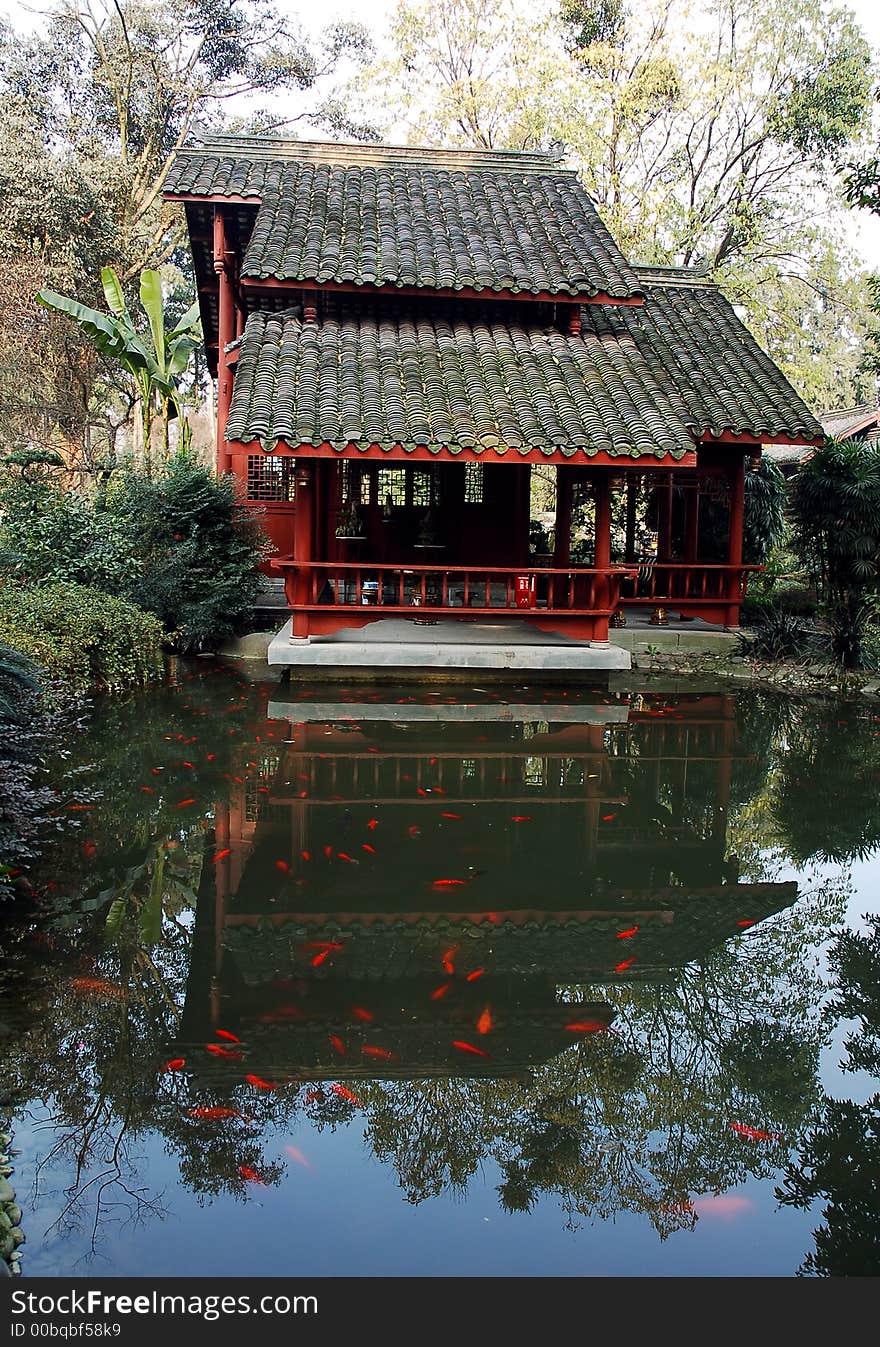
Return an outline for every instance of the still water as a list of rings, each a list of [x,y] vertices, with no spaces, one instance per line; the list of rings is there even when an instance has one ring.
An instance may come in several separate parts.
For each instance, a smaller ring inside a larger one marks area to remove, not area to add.
[[[168,688],[95,706],[87,729],[58,746],[59,830],[34,884],[33,909],[3,918],[0,1128],[13,1134],[14,1184],[23,1213],[22,1275],[353,1275],[778,1276],[876,1273],[880,946],[874,925],[880,832],[880,717],[857,705],[710,691],[679,694],[483,685],[433,689],[261,683],[201,660],[180,667]]]

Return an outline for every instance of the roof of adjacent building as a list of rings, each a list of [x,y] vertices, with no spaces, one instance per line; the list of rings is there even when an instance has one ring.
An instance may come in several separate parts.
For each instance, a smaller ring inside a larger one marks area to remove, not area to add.
[[[252,201],[257,213],[243,256],[242,275],[249,278],[431,290],[635,299],[642,295],[641,283],[600,218],[577,175],[550,155],[487,151],[449,151],[355,144],[331,144],[260,138],[211,137],[177,152],[164,190],[172,197]]]
[[[822,438],[825,433],[780,370],[762,350],[714,285],[692,281],[651,284],[648,268],[640,271],[647,300],[640,308],[584,306],[579,335],[517,315],[478,313],[464,303],[441,316],[338,302],[315,323],[303,323],[300,309],[251,313],[243,335],[226,435],[228,440],[319,445],[395,448],[502,453],[538,450],[547,455],[681,458],[701,438],[717,438],[727,432],[767,439]]]
[[[823,411],[820,415],[822,424],[828,436],[838,439],[844,439],[880,426],[880,406],[875,402],[863,402],[853,407]]]

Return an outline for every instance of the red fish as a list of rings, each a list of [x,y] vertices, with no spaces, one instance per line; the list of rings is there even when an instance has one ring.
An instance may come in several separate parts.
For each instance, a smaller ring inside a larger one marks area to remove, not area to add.
[[[466,1042],[462,1041],[453,1041],[453,1046],[464,1052],[482,1057],[488,1058],[491,1054]]]
[[[207,1050],[214,1055],[234,1059],[241,1059],[243,1054],[234,1050],[225,1048],[218,1044],[210,1043],[205,1045]]]
[[[195,798],[188,798],[177,803],[175,807],[180,808],[186,807],[195,804]]]
[[[484,975],[485,969],[481,967],[467,974],[465,981],[472,982]]]
[[[254,1169],[241,1164],[238,1168],[239,1175],[248,1182],[255,1183],[266,1187],[266,1180],[262,1177]]]
[[[452,820],[461,820],[463,816],[457,813],[451,812],[443,812],[441,815],[442,818]]]
[[[466,886],[467,881],[449,878],[442,878],[433,881],[432,886],[433,890],[441,890],[449,888]]]
[[[191,762],[187,761],[183,761],[182,764],[185,767],[189,768],[193,768],[194,764]]]
[[[183,1069],[186,1063],[184,1058],[178,1058],[176,1059],[171,1059],[164,1064],[163,1070],[168,1071],[177,1071]]]
[[[375,1018],[373,1014],[360,1007],[354,1007],[352,1013],[355,1018],[364,1022],[372,1022]]]
[[[141,785],[139,789],[145,793],[156,793],[155,789],[145,785]]]
[[[232,854],[230,848],[226,848],[217,852],[213,857],[211,863],[215,864]]]
[[[93,859],[97,852],[97,844],[91,840],[85,840],[82,844],[82,853],[86,859]]]
[[[215,1029],[215,1036],[219,1037],[231,1042],[240,1043],[241,1041],[236,1035],[223,1029]]]
[[[588,1020],[584,1021],[579,1021],[568,1024],[564,1027],[570,1032],[581,1033],[601,1032],[608,1029],[608,1024],[599,1021]]]
[[[70,980],[69,986],[78,993],[89,993],[106,998],[117,999],[123,995],[123,988],[103,978],[97,977],[75,977]]]
[[[614,972],[622,972],[628,968],[636,962],[635,956],[623,961],[614,967]]]
[[[346,1052],[345,1046],[341,1038],[337,1035],[331,1036],[329,1041],[334,1049],[340,1056],[344,1056]]]
[[[738,926],[742,928],[747,928],[753,926],[756,922],[753,920],[741,920],[737,922]]]
[[[324,853],[325,857],[329,859],[333,853],[333,848],[330,844],[324,846]]]
[[[512,821],[519,823],[532,821],[532,816],[516,815],[518,816],[512,816]]]
[[[307,850],[302,850],[300,854],[301,854],[301,859],[305,862],[311,862],[311,853]]]
[[[373,830],[378,826],[379,822],[378,818],[373,818],[368,821],[367,825],[368,829]]]
[[[614,812],[601,816],[603,821],[612,821],[616,816]]]
[[[337,852],[337,857],[341,860],[350,863],[357,864],[356,860],[346,853],[342,852]]]
[[[315,955],[311,961],[313,967],[320,966],[329,956],[332,950],[328,949],[325,949]]]
[[[457,952],[458,944],[444,953],[442,957],[442,965],[447,974],[452,975],[455,970],[454,968],[453,955]]]
[[[332,1087],[333,1092],[360,1107],[360,1101],[357,1096],[341,1084],[333,1084]]]
[[[275,1084],[267,1082],[258,1076],[249,1074],[244,1077],[248,1083],[259,1089],[267,1091],[273,1091],[279,1088]]]
[[[638,932],[639,928],[637,924],[631,927],[616,933],[616,939],[628,939],[634,936]]]
[[[221,1107],[197,1107],[187,1111],[190,1118],[206,1121],[218,1121],[236,1118],[240,1119],[245,1116],[233,1108]]]
[[[431,1000],[438,1000],[448,993],[451,983],[444,983],[434,990],[431,994]]]
[[[720,1194],[697,1197],[690,1204],[691,1209],[701,1216],[716,1216],[726,1220],[730,1220],[744,1213],[753,1209],[753,1202],[742,1194]]]
[[[415,839],[421,835],[421,829],[416,825],[410,825],[408,828],[408,834],[411,838]]]
[[[389,1060],[394,1058],[395,1054],[388,1050],[381,1047],[370,1045],[364,1045],[361,1050],[362,1054],[377,1058],[384,1060]]]
[[[289,863],[281,859],[275,861],[275,868],[284,873],[288,873],[290,868]]]
[[[373,855],[377,855],[378,854],[375,848],[369,844],[362,844],[362,849],[366,852]]]
[[[730,1128],[739,1134],[747,1137],[753,1140],[781,1140],[780,1136],[776,1134],[738,1123],[731,1123]]]
[[[486,1007],[479,1017],[476,1023],[477,1032],[482,1035],[487,1033],[494,1027],[490,1012]]]
[[[312,1166],[300,1150],[292,1144],[287,1144],[284,1148],[286,1154],[298,1163],[307,1169],[311,1170]]]

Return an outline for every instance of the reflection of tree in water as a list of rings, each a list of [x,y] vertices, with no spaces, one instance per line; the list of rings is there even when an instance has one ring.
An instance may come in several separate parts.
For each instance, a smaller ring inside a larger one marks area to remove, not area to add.
[[[813,1232],[815,1247],[804,1259],[798,1274],[810,1276],[877,1276],[880,1271],[880,1225],[876,1198],[880,1189],[880,1091],[875,1091],[864,1104],[824,1096],[817,1116],[802,1143],[798,1161],[787,1166],[783,1186],[776,1191],[779,1202],[806,1210],[819,1200],[824,1202],[823,1223]],[[870,929],[866,935],[843,931],[836,934],[829,959],[837,983],[826,1013],[830,1023],[855,1020],[858,1026],[845,1037],[844,1072],[864,1071],[880,1080],[880,918],[865,916]]]

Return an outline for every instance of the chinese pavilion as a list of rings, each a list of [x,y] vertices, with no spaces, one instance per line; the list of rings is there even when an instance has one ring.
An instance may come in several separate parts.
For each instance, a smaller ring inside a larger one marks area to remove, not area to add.
[[[294,643],[390,617],[426,621],[412,609],[430,607],[432,620],[522,624],[602,647],[612,616],[632,605],[665,606],[680,615],[736,627],[750,567],[742,563],[745,474],[767,445],[818,445],[825,439],[822,427],[715,286],[691,269],[632,266],[619,250],[574,172],[552,155],[212,137],[177,152],[164,195],[185,204],[210,371],[217,381],[217,469],[235,474],[262,516],[277,552],[271,566],[284,574]],[[556,479],[553,547],[530,551],[531,474]],[[572,515],[583,523],[573,543]]]

